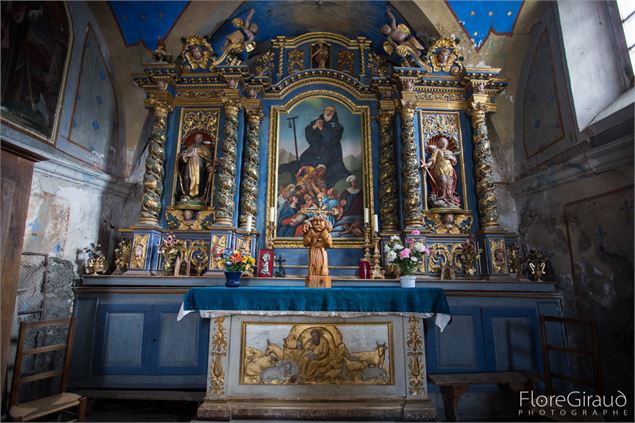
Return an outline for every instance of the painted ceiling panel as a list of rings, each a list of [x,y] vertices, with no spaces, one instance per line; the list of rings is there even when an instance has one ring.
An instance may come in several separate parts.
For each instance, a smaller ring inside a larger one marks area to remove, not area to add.
[[[491,31],[497,34],[511,34],[523,3],[522,0],[501,1],[487,0],[446,0],[448,5],[455,15],[459,23],[478,50],[482,46]]]
[[[125,42],[128,46],[143,42],[148,48],[152,50],[156,49],[158,39],[164,39],[178,19],[189,3],[189,1],[110,1],[109,4],[118,24]]]

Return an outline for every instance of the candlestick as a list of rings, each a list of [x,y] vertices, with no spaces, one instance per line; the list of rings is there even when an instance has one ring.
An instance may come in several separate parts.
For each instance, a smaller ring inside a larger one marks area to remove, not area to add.
[[[379,233],[379,223],[378,216],[379,215],[375,214],[373,216],[373,224],[374,232]]]
[[[251,232],[252,228],[252,216],[250,215],[248,216],[247,217],[246,228],[247,232]]]
[[[364,208],[364,224],[368,224],[369,222],[369,210],[368,208]]]

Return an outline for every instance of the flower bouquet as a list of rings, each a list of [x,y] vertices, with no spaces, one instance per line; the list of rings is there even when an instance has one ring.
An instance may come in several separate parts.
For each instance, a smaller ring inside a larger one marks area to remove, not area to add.
[[[240,276],[245,272],[249,271],[255,264],[255,259],[247,254],[243,254],[237,250],[225,249],[222,255],[222,262],[225,270],[226,280],[226,287],[236,287],[240,286]]]
[[[415,282],[415,278],[414,274],[420,266],[424,257],[429,255],[430,251],[422,241],[410,238],[406,238],[405,245],[398,236],[392,236],[384,248],[386,256],[386,264],[392,266],[397,269],[400,277],[402,287],[414,287]],[[415,230],[410,234],[415,235],[420,235],[419,231]]]

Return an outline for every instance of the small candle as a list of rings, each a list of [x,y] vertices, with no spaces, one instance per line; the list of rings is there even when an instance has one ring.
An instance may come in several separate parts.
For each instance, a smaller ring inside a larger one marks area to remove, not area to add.
[[[369,223],[369,210],[368,208],[364,208],[364,223],[365,225]]]
[[[379,215],[375,214],[373,216],[373,222],[374,230],[377,234],[379,231],[379,223],[378,216]]]
[[[269,219],[272,224],[275,220],[275,207],[270,207]]]
[[[248,217],[247,215],[246,230],[249,232],[251,232],[252,228],[252,217],[250,214]]]

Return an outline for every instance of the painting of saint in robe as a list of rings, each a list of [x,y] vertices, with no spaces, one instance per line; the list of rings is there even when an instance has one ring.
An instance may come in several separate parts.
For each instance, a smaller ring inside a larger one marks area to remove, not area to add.
[[[361,115],[353,113],[347,106],[329,98],[316,96],[302,100],[288,111],[279,114],[278,172],[277,212],[277,237],[302,238],[302,225],[304,221],[316,216],[315,208],[322,209],[325,219],[333,226],[333,237],[363,237],[363,213],[365,193],[358,186],[358,181],[363,181],[363,141]]]

